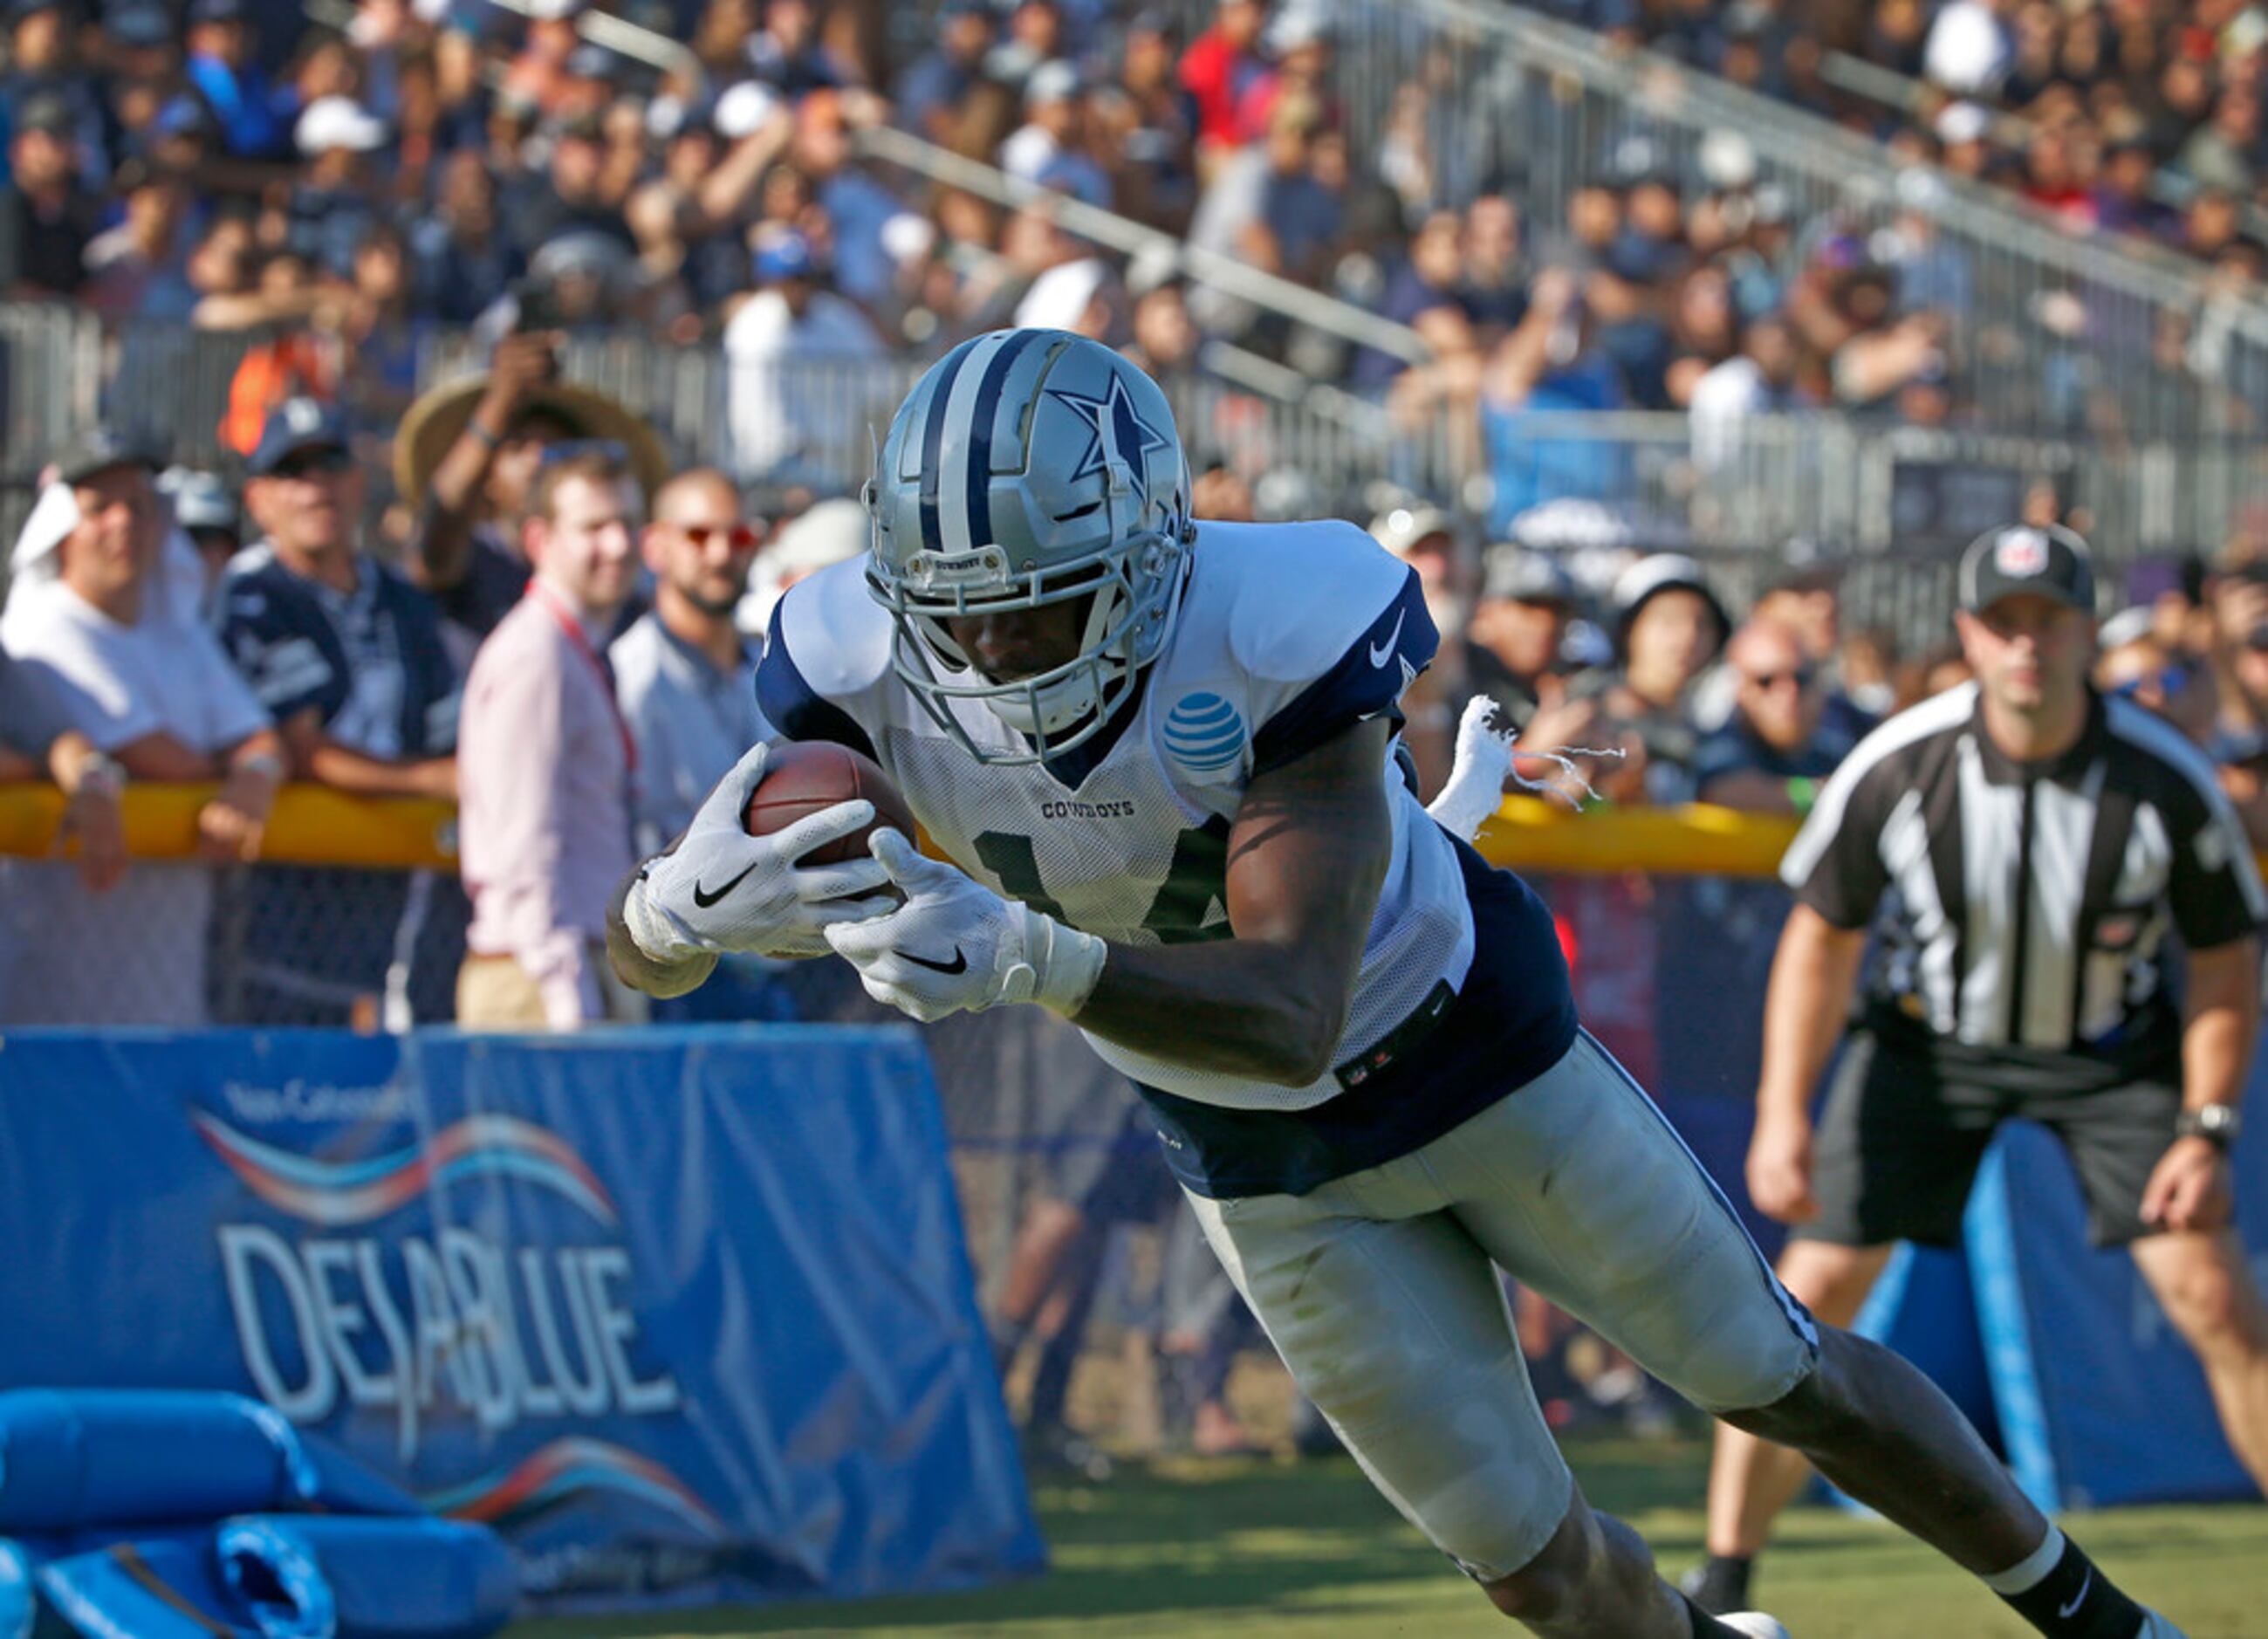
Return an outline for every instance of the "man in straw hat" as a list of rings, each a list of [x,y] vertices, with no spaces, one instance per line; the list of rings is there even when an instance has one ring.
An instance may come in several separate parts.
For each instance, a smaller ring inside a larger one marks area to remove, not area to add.
[[[577,441],[615,445],[645,494],[655,493],[668,476],[666,458],[654,429],[614,398],[558,380],[556,334],[530,331],[508,336],[497,344],[489,373],[433,388],[413,403],[394,439],[395,480],[401,495],[420,513],[410,561],[417,576],[439,603],[459,668],[523,594],[531,572],[519,547],[525,502],[548,448]]]

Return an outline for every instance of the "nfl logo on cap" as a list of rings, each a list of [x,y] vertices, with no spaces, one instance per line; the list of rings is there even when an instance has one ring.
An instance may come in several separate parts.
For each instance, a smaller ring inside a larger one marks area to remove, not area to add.
[[[2049,545],[2046,538],[2038,529],[2014,528],[2003,532],[1996,543],[1993,565],[1999,573],[2013,578],[2029,578],[2043,573],[2049,564]]]

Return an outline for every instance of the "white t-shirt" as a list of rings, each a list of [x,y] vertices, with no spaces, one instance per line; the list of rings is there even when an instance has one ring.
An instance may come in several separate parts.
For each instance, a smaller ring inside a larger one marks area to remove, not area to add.
[[[70,866],[20,862],[11,869],[0,919],[0,1021],[16,1023],[195,1026],[204,1021],[204,956],[212,873],[196,861],[137,861],[111,892],[91,894]],[[205,627],[189,619],[151,615],[130,627],[108,618],[57,580],[18,587],[0,617],[0,646],[7,653],[5,710],[13,736],[40,742],[66,729],[77,729],[107,752],[160,731],[209,756],[222,752],[269,725],[269,717]]]
[[[863,441],[866,419],[863,400],[882,383],[865,380],[862,365],[882,355],[881,344],[872,326],[856,306],[829,292],[814,292],[799,319],[778,292],[762,290],[745,301],[723,331],[722,343],[729,370],[727,417],[735,461],[744,471],[769,475],[799,455],[815,455],[826,439],[852,427]],[[839,377],[817,366],[824,361],[844,366]]]
[[[1736,355],[1709,368],[1695,385],[1688,407],[1694,459],[1705,470],[1725,466],[1739,454],[1741,421],[1772,408],[1772,397],[1760,366],[1752,358]]]

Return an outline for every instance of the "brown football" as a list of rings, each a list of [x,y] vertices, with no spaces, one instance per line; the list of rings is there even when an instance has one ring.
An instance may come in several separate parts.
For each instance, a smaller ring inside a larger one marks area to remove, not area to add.
[[[873,803],[877,816],[871,824],[848,837],[812,850],[795,863],[805,867],[840,863],[866,856],[870,834],[880,827],[896,829],[910,839],[917,839],[917,823],[901,792],[873,761],[850,749],[828,742],[792,742],[776,744],[767,755],[764,772],[743,813],[744,828],[753,836],[769,835],[842,802],[863,798]]]

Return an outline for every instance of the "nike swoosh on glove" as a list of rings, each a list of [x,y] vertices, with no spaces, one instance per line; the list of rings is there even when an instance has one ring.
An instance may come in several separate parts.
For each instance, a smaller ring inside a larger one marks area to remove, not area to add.
[[[827,942],[858,970],[868,995],[922,1023],[1010,1002],[1034,1001],[1069,1016],[1083,1003],[1101,974],[1106,942],[991,891],[952,865],[924,857],[901,832],[883,829],[872,837],[869,848],[907,897],[902,904],[868,920],[835,923],[824,931]]]
[[[763,773],[768,748],[761,743],[747,753],[703,801],[684,834],[669,851],[645,863],[623,903],[623,923],[638,949],[659,963],[681,963],[702,953],[751,952],[777,957],[808,957],[827,954],[826,927],[875,915],[875,905],[857,901],[889,881],[885,867],[872,858],[801,869],[793,863],[814,849],[855,833],[873,820],[873,804],[862,799],[834,805],[768,836],[752,837],[744,829],[742,815]]]

